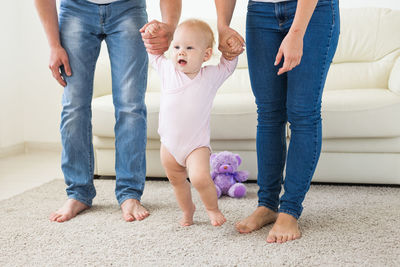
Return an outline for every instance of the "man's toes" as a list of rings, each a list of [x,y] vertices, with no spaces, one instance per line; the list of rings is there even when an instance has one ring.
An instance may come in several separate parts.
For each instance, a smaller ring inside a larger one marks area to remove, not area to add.
[[[52,213],[49,217],[49,218],[51,221],[55,221],[60,215],[54,212],[55,213]]]
[[[141,214],[141,215],[143,218],[143,219],[149,216],[150,215],[148,211],[143,211]]]
[[[284,243],[288,241],[288,235],[283,235],[282,238],[281,242],[282,240],[282,243]]]
[[[148,215],[148,213],[144,211],[140,212],[137,212],[134,216],[136,219],[140,221],[141,220],[145,219]]]
[[[282,238],[283,240],[283,236],[282,235],[278,235],[276,239],[276,242],[279,243],[283,243]]]
[[[140,221],[144,219],[144,216],[141,214],[139,214],[135,216],[136,219]]]
[[[70,219],[69,218],[67,215],[64,214],[62,215],[55,220],[58,222],[64,222]]]
[[[123,214],[123,217],[125,221],[130,222],[134,221],[135,219],[135,217],[131,214]]]

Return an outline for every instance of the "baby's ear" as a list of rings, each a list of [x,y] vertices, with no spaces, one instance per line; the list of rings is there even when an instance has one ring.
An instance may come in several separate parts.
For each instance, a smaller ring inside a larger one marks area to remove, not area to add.
[[[208,61],[211,57],[212,55],[212,48],[210,47],[206,49],[206,51],[203,61],[204,62]]]

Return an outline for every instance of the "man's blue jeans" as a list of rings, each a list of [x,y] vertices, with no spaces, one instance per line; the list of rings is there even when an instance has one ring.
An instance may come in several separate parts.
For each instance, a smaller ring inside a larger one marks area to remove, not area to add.
[[[147,54],[139,30],[147,21],[146,5],[144,0],[124,0],[104,5],[93,4],[85,0],[61,0],[59,22],[61,43],[68,54],[70,64],[72,71],[72,76],[63,75],[67,83],[64,92],[62,101],[61,132],[63,149],[62,154],[62,168],[67,186],[68,197],[75,199],[91,207],[96,192],[93,184],[94,162],[92,139],[91,112],[94,72],[102,41],[105,40],[108,49],[111,65],[113,104],[114,102],[116,123],[114,129],[115,133],[116,161],[116,186],[115,191],[117,199],[120,205],[124,200],[131,198],[140,200],[144,188],[146,164],[145,160],[146,136],[146,119],[147,113],[144,99],[147,82]]]
[[[303,55],[300,64],[292,70],[278,76],[278,69],[282,66],[283,60],[278,66],[274,66],[275,59],[282,41],[292,25],[298,1],[290,1],[277,3],[249,2],[248,7],[246,31],[246,41],[249,71],[252,88],[256,101],[258,116],[257,137],[258,179],[259,190],[258,194],[259,206],[264,206],[274,211],[286,213],[299,218],[302,212],[302,203],[308,190],[320,155],[322,138],[321,127],[321,96],[329,67],[337,47],[340,23],[338,5],[337,0],[319,0],[304,37]],[[286,134],[285,127],[287,122],[290,122],[291,135],[290,144],[286,156]],[[282,183],[284,183],[284,193],[279,200]],[[286,176],[283,181],[283,172],[286,162]]]

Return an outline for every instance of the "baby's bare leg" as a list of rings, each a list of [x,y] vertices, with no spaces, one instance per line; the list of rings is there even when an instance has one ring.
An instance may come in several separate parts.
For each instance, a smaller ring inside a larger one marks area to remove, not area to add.
[[[187,180],[187,173],[185,168],[177,163],[174,157],[170,154],[166,148],[162,144],[160,152],[161,156],[161,161],[167,176],[170,182],[173,187],[176,198],[179,206],[183,212],[183,217],[179,223],[183,226],[189,226],[193,224],[193,215],[195,211],[195,206],[192,200],[190,184]]]
[[[202,147],[193,151],[187,158],[186,162],[189,173],[190,179],[193,185],[198,191],[203,202],[205,206],[212,225],[216,226],[220,226],[226,222],[226,220],[224,216],[221,212],[218,207],[218,201],[216,189],[213,181],[210,175],[210,168],[209,164],[210,156],[210,150],[206,147]]]

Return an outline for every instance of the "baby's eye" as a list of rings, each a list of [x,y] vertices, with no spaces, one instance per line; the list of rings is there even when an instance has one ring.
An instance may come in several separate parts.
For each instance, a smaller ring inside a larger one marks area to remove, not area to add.
[[[174,49],[179,49],[179,46],[174,46]]]
[[[187,49],[190,50],[195,49],[193,47],[189,46],[188,45]]]

